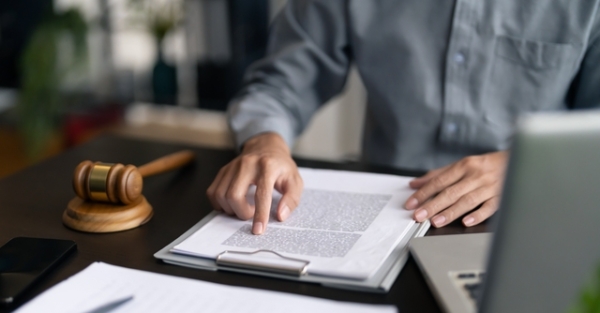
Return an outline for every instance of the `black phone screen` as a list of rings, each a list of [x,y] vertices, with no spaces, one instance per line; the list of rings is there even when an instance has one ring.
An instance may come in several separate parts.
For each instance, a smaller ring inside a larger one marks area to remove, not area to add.
[[[76,245],[73,241],[67,240],[35,238],[18,237],[12,239],[0,248],[0,305],[9,305],[19,298],[23,292],[38,280],[62,259],[66,257],[71,251],[75,250]]]

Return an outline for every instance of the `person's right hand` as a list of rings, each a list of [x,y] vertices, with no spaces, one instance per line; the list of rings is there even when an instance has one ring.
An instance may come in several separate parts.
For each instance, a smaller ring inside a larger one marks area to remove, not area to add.
[[[263,234],[269,219],[273,189],[281,193],[282,197],[277,207],[277,219],[283,222],[298,205],[303,187],[303,182],[296,165],[291,156],[291,152],[282,137],[275,133],[263,133],[251,138],[245,143],[241,154],[221,169],[207,191],[207,195],[215,210],[221,210],[230,215],[235,215],[239,218],[245,220],[253,218],[252,233],[257,234]],[[255,205],[249,204],[246,197],[250,185],[256,185]]]

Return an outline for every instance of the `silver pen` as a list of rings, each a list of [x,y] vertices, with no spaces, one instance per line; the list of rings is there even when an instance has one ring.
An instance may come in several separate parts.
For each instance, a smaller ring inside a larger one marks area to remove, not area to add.
[[[111,311],[115,309],[121,305],[133,299],[134,295],[130,295],[128,296],[123,298],[119,298],[115,300],[101,305],[91,310],[89,310],[82,313],[106,313]]]

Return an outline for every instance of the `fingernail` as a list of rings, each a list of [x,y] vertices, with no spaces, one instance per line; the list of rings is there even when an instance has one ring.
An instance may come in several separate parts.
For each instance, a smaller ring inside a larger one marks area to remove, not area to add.
[[[421,222],[426,219],[427,213],[427,211],[422,209],[420,210],[418,210],[415,214],[415,219],[419,222]]]
[[[469,226],[473,225],[475,221],[476,220],[472,217],[466,217],[463,221],[464,225]]]
[[[290,210],[288,206],[286,205],[281,209],[280,214],[281,221],[283,221],[287,219],[290,214]]]
[[[263,223],[261,222],[256,222],[253,224],[253,228],[252,230],[253,234],[257,235],[262,234],[263,230]]]
[[[437,216],[432,219],[432,223],[437,227],[441,226],[445,223],[446,219],[445,216],[441,215]]]
[[[410,198],[406,203],[405,208],[411,210],[417,208],[418,204],[418,200],[415,198]]]

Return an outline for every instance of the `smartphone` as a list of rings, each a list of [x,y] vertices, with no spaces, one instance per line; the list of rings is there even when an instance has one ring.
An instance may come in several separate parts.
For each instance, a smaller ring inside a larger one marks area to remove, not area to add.
[[[8,306],[18,300],[24,292],[34,284],[62,260],[66,258],[70,253],[76,249],[76,245],[74,241],[66,240],[37,238],[17,237],[12,239],[0,248],[0,305],[4,306]]]

